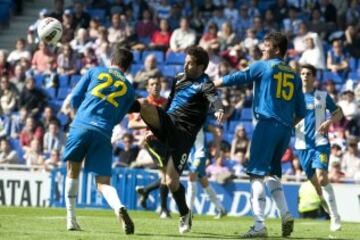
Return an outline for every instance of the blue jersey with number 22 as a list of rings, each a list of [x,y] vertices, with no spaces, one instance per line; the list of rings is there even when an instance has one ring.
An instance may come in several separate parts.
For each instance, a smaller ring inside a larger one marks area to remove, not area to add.
[[[80,80],[72,91],[71,104],[74,109],[78,111],[73,122],[71,127],[83,127],[97,130],[109,138],[111,137],[113,127],[121,121],[126,113],[128,112],[135,98],[135,92],[132,85],[125,77],[121,69],[115,68],[96,67],[90,69]]]
[[[237,72],[233,74],[225,76],[223,80],[223,85],[228,86],[237,85],[254,82],[254,95],[253,110],[257,119],[274,119],[286,126],[292,127],[294,123],[294,117],[303,118],[306,112],[304,98],[301,81],[296,72],[288,66],[280,59],[270,59],[256,62],[250,65],[245,71]]]

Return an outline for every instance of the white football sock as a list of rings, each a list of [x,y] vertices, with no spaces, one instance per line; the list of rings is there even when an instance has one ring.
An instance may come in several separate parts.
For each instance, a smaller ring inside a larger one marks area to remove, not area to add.
[[[220,203],[218,198],[217,197],[217,196],[211,186],[209,185],[208,187],[204,188],[204,189],[208,195],[210,199],[211,202],[215,205],[217,210],[219,211],[223,211],[224,209]]]
[[[338,218],[339,216],[337,209],[337,206],[335,197],[333,189],[331,184],[330,183],[325,186],[320,187],[322,188],[323,196],[325,200],[328,205],[330,213],[330,217],[333,218]]]
[[[264,215],[266,203],[264,180],[261,178],[254,178],[252,179],[251,180],[251,205],[254,216],[255,224],[255,230],[259,230],[265,227],[265,222],[264,224],[265,218],[265,213]]]
[[[112,186],[103,184],[101,188],[101,192],[103,196],[107,202],[114,211],[117,216],[119,213],[119,209],[124,206],[121,202],[117,193],[116,189],[113,187]]]
[[[195,198],[197,189],[197,185],[196,182],[193,182],[189,181],[188,184],[188,205],[190,210],[192,211],[194,206]]]
[[[67,212],[67,218],[71,218],[71,219],[75,218],[75,212],[76,200],[78,192],[78,179],[74,179],[66,177],[65,184],[65,201]]]
[[[270,175],[267,179],[266,184],[277,207],[280,212],[282,218],[289,212],[282,185],[280,181],[277,177],[271,176]]]

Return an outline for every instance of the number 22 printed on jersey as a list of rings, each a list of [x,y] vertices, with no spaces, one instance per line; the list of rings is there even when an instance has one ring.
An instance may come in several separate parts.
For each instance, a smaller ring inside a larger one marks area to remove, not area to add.
[[[105,82],[98,84],[91,92],[92,95],[98,97],[102,99],[104,99],[116,107],[119,107],[119,103],[115,100],[115,98],[120,97],[126,94],[127,92],[127,88],[126,84],[122,81],[118,81],[120,80],[114,82],[113,78],[110,74],[106,73],[103,73],[99,74],[98,79],[102,81],[105,80]],[[121,88],[119,90],[111,93],[107,95],[103,94],[101,91],[106,88],[111,87],[109,86],[113,86],[117,89]]]
[[[274,73],[273,77],[277,82],[276,94],[276,98],[285,99],[283,100],[289,101],[291,100],[294,94],[294,83],[291,81],[296,77],[292,74],[290,73],[280,72],[279,72],[275,74]]]

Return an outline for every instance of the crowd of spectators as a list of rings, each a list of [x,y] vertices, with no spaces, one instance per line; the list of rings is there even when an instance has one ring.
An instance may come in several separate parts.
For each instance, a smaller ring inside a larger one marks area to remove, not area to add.
[[[134,51],[135,63],[126,76],[134,85],[140,97],[147,96],[146,88],[149,78],[155,78],[161,81],[161,96],[167,97],[171,83],[176,73],[182,70],[182,58],[187,47],[198,44],[209,52],[210,63],[206,73],[214,80],[232,72],[245,69],[251,63],[261,58],[262,41],[266,33],[277,30],[285,32],[289,40],[289,48],[286,60],[296,70],[301,64],[310,63],[318,69],[316,87],[327,91],[343,110],[346,117],[340,123],[332,126],[329,135],[331,140],[330,179],[335,182],[360,181],[360,155],[359,148],[360,124],[360,60],[360,3],[355,0],[253,0],[249,1],[241,0],[103,0],[73,1],[72,6],[64,6],[64,0],[54,0],[54,9],[40,10],[38,19],[29,25],[29,30],[25,37],[17,40],[13,49],[0,49],[0,73],[1,77],[0,100],[0,134],[1,138],[0,163],[17,163],[29,165],[42,165],[47,171],[61,165],[61,154],[73,114],[69,106],[70,93],[73,86],[87,69],[100,65],[109,66],[112,47],[126,46]],[[208,174],[221,182],[229,178],[242,176],[245,171],[249,145],[253,128],[250,108],[252,103],[252,86],[219,89],[226,112],[224,125],[218,128],[222,135],[220,152],[216,152],[212,135],[207,134],[210,150]],[[149,156],[142,154],[141,132],[130,130],[127,119],[115,127],[112,141],[114,145],[114,167],[134,167],[138,157],[144,159]],[[39,20],[48,16],[56,18],[63,23],[63,36],[57,47],[48,46],[37,38],[36,29]],[[299,177],[304,176],[291,145],[282,160],[285,175]],[[173,54],[178,62],[172,63],[168,60]]]

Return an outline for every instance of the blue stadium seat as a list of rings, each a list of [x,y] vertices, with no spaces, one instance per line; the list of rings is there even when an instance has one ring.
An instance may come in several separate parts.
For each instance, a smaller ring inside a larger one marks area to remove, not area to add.
[[[349,66],[351,71],[356,71],[358,68],[358,59],[351,57],[349,61]]]
[[[131,73],[134,77],[136,75],[138,71],[139,71],[143,68],[143,64],[132,64],[131,67]]]
[[[350,79],[358,81],[360,80],[360,72],[356,71],[352,72],[350,72],[348,76],[348,79]]]
[[[59,88],[63,88],[68,87],[69,79],[69,75],[59,75],[58,82],[59,80]]]
[[[0,4],[0,23],[3,24],[9,24],[10,20],[11,12],[11,1],[1,1]]]
[[[139,51],[132,51],[134,59],[133,58],[133,62],[138,64],[141,63],[141,52]]]
[[[173,64],[176,65],[183,65],[185,61],[186,54],[185,53],[177,52],[169,52],[166,57],[166,64],[169,65]]]
[[[329,71],[325,71],[323,77],[324,81],[330,80],[330,79],[334,81],[334,83],[338,84],[342,84],[343,82],[343,78],[342,80],[341,76],[336,73],[331,72]]]
[[[243,124],[239,121],[230,121],[228,125],[228,128],[226,130],[227,133],[234,133],[236,129],[239,124]]]
[[[105,19],[106,15],[106,11],[102,9],[92,8],[90,9],[85,10],[89,13],[92,18],[96,18],[100,20],[101,22]]]
[[[70,81],[70,87],[74,87],[81,78],[81,75],[72,75]]]
[[[162,64],[164,61],[164,53],[161,51],[144,51],[142,55],[142,62],[145,62],[145,60],[147,56],[152,54],[155,55],[156,59],[158,64]]]
[[[214,137],[212,133],[207,132],[206,131],[205,136],[206,143],[209,143],[213,141],[214,139]]]
[[[224,140],[230,144],[231,144],[233,139],[234,135],[233,133],[226,133],[224,134],[223,135],[223,140]]]
[[[54,88],[47,88],[46,90],[46,94],[52,99],[54,99],[56,96],[56,89]]]
[[[241,111],[241,115],[240,119],[243,121],[252,121],[252,109],[250,108],[243,108]]]
[[[60,114],[57,114],[57,118],[59,119],[61,126],[65,126],[69,121],[69,120],[68,116],[62,113],[58,113]]]
[[[165,77],[174,77],[176,74],[176,67],[173,65],[163,65],[159,67],[161,68],[160,69],[162,73]]]
[[[63,88],[59,88],[58,90],[57,99],[60,100],[64,100],[69,93],[69,88],[65,87]]]
[[[23,159],[24,154],[24,150],[22,148],[19,140],[17,139],[10,138],[9,141],[10,144],[12,148],[13,149],[15,150],[19,158],[19,164],[24,164],[25,162],[24,157]]]
[[[145,90],[135,90],[136,95],[142,98],[144,98],[148,96],[148,92]]]
[[[45,76],[41,74],[37,74],[33,76],[35,77],[34,78],[36,87],[42,87],[43,84],[45,79]]]

